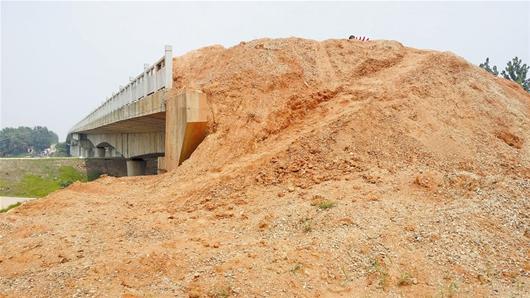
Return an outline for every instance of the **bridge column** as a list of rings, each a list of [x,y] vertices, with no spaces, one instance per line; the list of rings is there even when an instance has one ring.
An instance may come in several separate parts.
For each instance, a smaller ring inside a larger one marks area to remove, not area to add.
[[[82,147],[81,149],[82,153],[81,152],[81,157],[87,158],[90,157],[90,152],[89,148]]]
[[[98,158],[104,158],[105,156],[105,148],[103,147],[96,147],[95,150],[95,157]]]
[[[126,162],[127,172],[127,176],[138,176],[145,175],[146,173],[146,162],[145,160],[137,159],[127,159]]]
[[[111,147],[105,147],[105,157],[114,157],[114,155],[113,148]]]

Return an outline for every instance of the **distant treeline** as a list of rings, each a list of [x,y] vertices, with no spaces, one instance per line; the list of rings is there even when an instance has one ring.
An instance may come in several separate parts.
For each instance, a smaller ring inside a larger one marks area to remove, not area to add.
[[[59,143],[57,134],[45,127],[37,126],[32,128],[28,127],[20,127],[16,128],[10,127],[6,127],[0,131],[0,157],[40,156],[44,155],[49,156],[68,156],[68,148],[65,143]],[[54,148],[49,148],[55,145]]]

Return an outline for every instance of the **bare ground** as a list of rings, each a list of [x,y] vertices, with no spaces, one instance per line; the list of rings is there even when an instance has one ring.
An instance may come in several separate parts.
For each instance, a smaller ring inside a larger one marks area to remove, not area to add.
[[[175,59],[174,88],[193,87],[206,93],[211,104],[210,134],[189,159],[174,172],[154,177],[117,178],[105,177],[91,183],[77,184],[0,216],[0,292],[7,296],[166,296],[215,297],[238,296],[300,297],[371,296],[527,296],[529,291],[530,96],[517,85],[492,76],[453,54],[407,48],[396,42],[331,40],[320,42],[293,38],[256,40],[227,49],[217,46],[201,49]]]

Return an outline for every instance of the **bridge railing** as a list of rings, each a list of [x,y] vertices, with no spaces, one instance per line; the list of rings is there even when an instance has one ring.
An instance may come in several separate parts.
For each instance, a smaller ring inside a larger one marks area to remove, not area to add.
[[[171,46],[165,46],[165,55],[159,59],[152,65],[145,64],[143,72],[134,78],[130,78],[128,83],[124,87],[120,86],[119,91],[115,93],[101,105],[75,125],[71,130],[72,133],[92,122],[128,104],[138,100],[162,89],[170,89],[172,85],[173,58]]]

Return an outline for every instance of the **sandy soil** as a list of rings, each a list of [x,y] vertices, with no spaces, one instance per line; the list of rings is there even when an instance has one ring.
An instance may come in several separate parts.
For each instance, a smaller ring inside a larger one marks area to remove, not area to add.
[[[530,261],[530,95],[515,84],[493,76],[453,54],[407,48],[397,42],[332,40],[321,42],[294,38],[254,40],[226,49],[216,45],[175,58],[174,88],[193,87],[206,93],[211,104],[210,134],[187,161],[174,172],[152,177],[102,178],[94,182],[74,185],[0,216],[0,293],[9,297],[74,296],[284,297],[491,296],[528,296]]]

